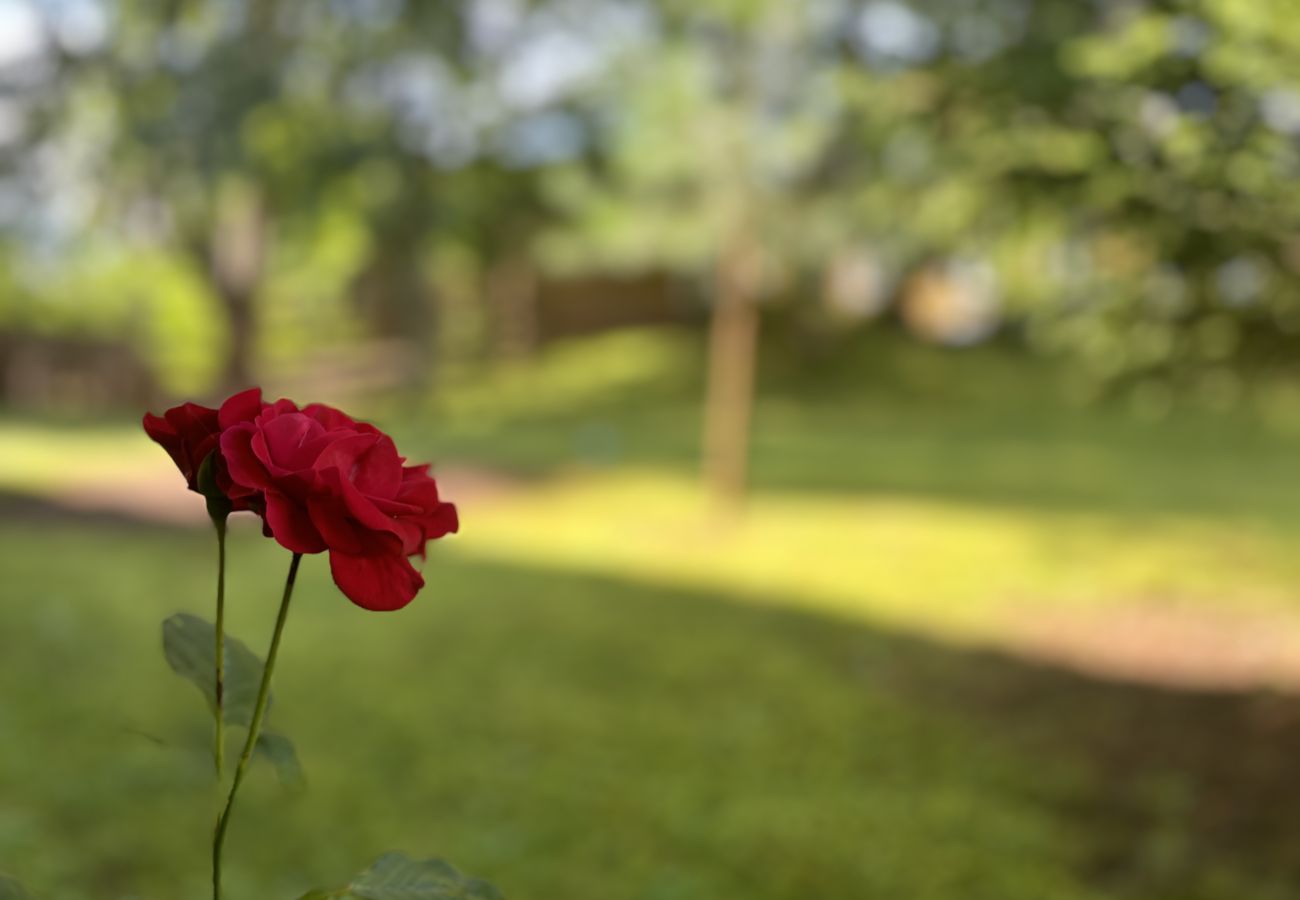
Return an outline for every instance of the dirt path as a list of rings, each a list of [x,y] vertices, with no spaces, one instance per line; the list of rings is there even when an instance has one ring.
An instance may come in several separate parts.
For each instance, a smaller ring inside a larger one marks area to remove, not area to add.
[[[1008,639],[1008,650],[1082,673],[1111,679],[1180,688],[1241,690],[1263,688],[1300,690],[1300,614],[1224,610],[1180,604],[1175,598],[1155,598],[1108,606],[1088,613],[1043,607],[1024,613],[1021,625]]]
[[[71,481],[55,490],[43,493],[39,499],[69,514],[135,520],[146,523],[184,525],[202,527],[208,523],[203,501],[187,489],[174,472],[160,468],[158,473],[125,472],[111,481],[101,478],[83,481]],[[518,488],[513,479],[492,471],[464,466],[445,466],[436,471],[442,496],[462,502],[482,502],[510,495]]]

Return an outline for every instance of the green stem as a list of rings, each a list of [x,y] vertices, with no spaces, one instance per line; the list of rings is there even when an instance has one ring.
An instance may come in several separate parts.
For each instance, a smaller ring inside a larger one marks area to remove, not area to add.
[[[213,846],[213,900],[221,900],[221,861],[226,833],[235,798],[244,778],[256,744],[269,697],[271,680],[287,616],[290,601],[301,557],[300,553],[295,553],[291,562],[274,630],[245,743],[236,766],[230,791],[225,805],[216,825]]]
[[[213,519],[217,535],[218,547],[218,572],[216,602],[215,637],[215,716],[214,757],[217,780],[222,781],[224,768],[224,634],[226,550],[226,519]]]

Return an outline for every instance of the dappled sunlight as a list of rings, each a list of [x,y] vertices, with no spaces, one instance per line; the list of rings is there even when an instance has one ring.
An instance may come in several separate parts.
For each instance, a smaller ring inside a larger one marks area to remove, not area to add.
[[[1300,873],[1300,54],[1297,0],[168,0],[0,0],[0,900],[1295,900]]]
[[[943,485],[951,477],[987,484],[991,474],[951,473],[942,455],[918,468],[915,490],[902,485],[835,492],[772,487],[754,491],[739,514],[722,513],[695,479],[674,465],[618,467],[583,460],[556,430],[557,444],[527,447],[545,467],[525,478],[507,470],[453,462],[437,467],[445,495],[466,509],[468,529],[451,542],[451,554],[631,579],[670,588],[719,590],[750,602],[809,608],[853,620],[884,623],[957,642],[988,644],[1124,677],[1179,683],[1294,686],[1300,683],[1300,615],[1294,611],[1294,584],[1300,582],[1300,562],[1290,550],[1295,531],[1286,518],[1223,516],[1213,499],[1213,481],[1203,478],[1170,507],[1159,490],[1149,502],[1120,502],[1100,492],[1091,503],[1024,502],[1020,494],[970,494]],[[20,506],[24,497],[64,508],[71,514],[97,514],[200,526],[206,520],[201,503],[158,460],[160,452],[132,428],[105,426],[94,432],[12,421],[0,427],[0,484]],[[1146,464],[1131,458],[1121,461],[1103,445],[1089,443],[1093,474],[1098,490],[1146,472]],[[887,435],[874,442],[885,473],[933,448],[923,429],[908,443]],[[1203,461],[1170,461],[1162,476],[1175,485],[1206,471]],[[1060,449],[1025,436],[1020,443],[1045,471],[1061,456]],[[784,451],[763,443],[759,464],[783,463],[819,437],[810,434]],[[970,454],[1000,458],[1005,452],[993,434],[964,443]],[[584,410],[601,401],[588,393],[569,399],[581,435]],[[490,434],[510,429],[511,416],[524,415],[508,403]],[[1005,471],[1028,490],[1037,477],[1011,467]],[[939,419],[931,412],[914,418],[922,429]],[[1286,444],[1256,450],[1270,461]],[[845,434],[835,453],[848,455]]]
[[[741,520],[718,519],[694,482],[658,472],[563,478],[508,495],[475,511],[473,531],[457,542],[455,552],[637,578],[661,584],[719,589],[764,602],[810,606],[850,616],[886,621],[956,638],[1015,640],[1018,620],[1056,608],[1097,610],[1155,596],[1168,603],[1280,612],[1288,607],[1300,569],[1285,531],[1154,513],[1141,517],[1019,508],[894,496],[761,493],[751,497]]]
[[[73,485],[145,477],[157,478],[157,449],[139,428],[116,422],[100,427],[71,424],[62,426],[29,422],[0,422],[0,488],[10,490],[47,491],[68,488]]]

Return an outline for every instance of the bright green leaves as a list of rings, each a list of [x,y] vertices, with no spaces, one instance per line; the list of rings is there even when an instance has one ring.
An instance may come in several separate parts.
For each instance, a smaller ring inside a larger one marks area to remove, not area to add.
[[[174,672],[194,684],[202,694],[211,712],[216,711],[215,646],[215,628],[210,622],[190,614],[178,613],[163,621],[163,650],[167,663]],[[223,719],[227,724],[247,728],[251,722],[264,664],[244,643],[227,635],[224,642],[225,650],[223,689]],[[293,743],[282,734],[263,730],[256,744],[256,752],[273,765],[281,782],[287,787],[300,787],[305,781]]]
[[[312,891],[302,896],[299,900],[502,900],[502,895],[487,882],[462,875],[451,865],[439,859],[414,860],[401,853],[387,853],[345,887],[334,891]]]

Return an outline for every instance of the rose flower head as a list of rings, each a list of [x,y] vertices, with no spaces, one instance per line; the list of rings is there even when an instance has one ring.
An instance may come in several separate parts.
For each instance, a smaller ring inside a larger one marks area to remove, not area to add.
[[[229,495],[232,501],[263,511],[267,530],[285,549],[304,554],[328,552],[332,577],[344,594],[356,604],[370,610],[396,610],[408,604],[425,582],[408,557],[424,554],[427,541],[458,531],[456,507],[439,499],[437,486],[425,465],[407,465],[388,435],[331,407],[315,403],[301,408],[285,399],[263,406],[256,415],[222,430],[218,443],[230,478]]]
[[[219,410],[188,402],[167,410],[161,417],[148,413],[143,417],[143,427],[148,435],[165,449],[184,477],[188,488],[207,497],[212,511],[214,502],[230,500],[232,509],[238,510],[255,508],[230,496],[230,480],[219,447],[221,433],[236,423],[253,419],[263,405],[260,388],[253,388],[234,395],[224,402]],[[209,461],[211,482],[205,484],[203,465]]]

